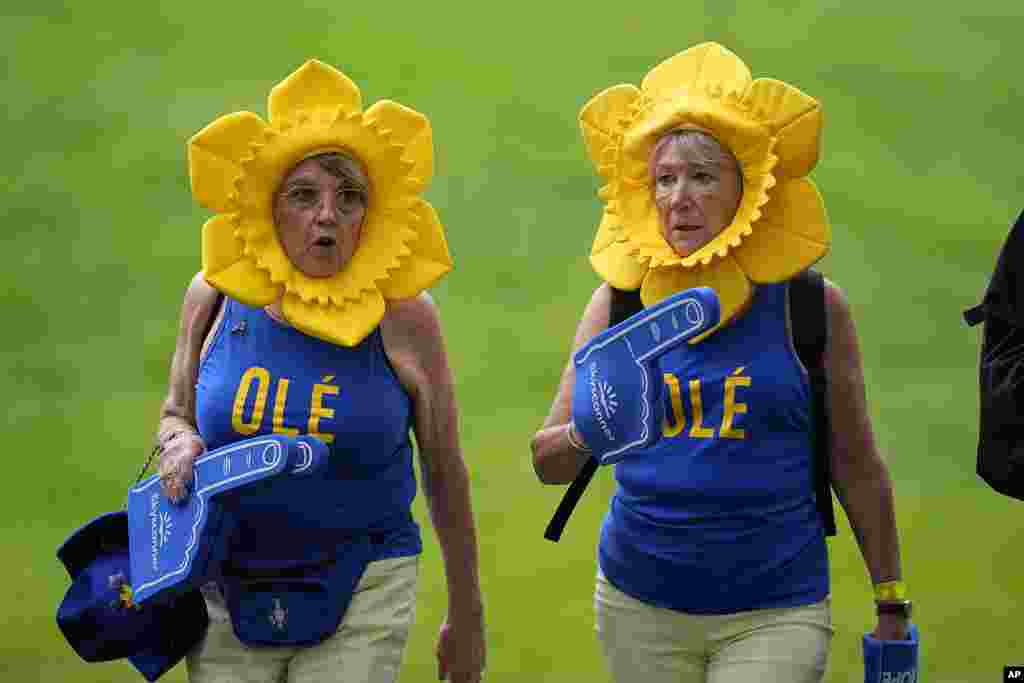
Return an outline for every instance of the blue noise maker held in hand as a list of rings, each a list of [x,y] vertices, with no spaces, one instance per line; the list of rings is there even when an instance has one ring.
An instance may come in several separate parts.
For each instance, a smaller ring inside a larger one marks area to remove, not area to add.
[[[655,361],[669,350],[702,334],[718,324],[720,314],[718,297],[711,288],[699,287],[680,292],[648,308],[594,337],[574,354],[576,378],[572,406],[572,417],[575,428],[600,464],[612,464],[655,442],[660,435],[663,415],[663,382]]]
[[[572,405],[572,422],[593,454],[567,489],[544,533],[545,538],[554,542],[559,541],[566,524],[599,464],[612,464],[654,443],[660,435],[663,415],[663,382],[657,367],[658,358],[673,348],[709,331],[720,322],[719,298],[711,288],[701,287],[682,291],[638,313],[597,335],[575,353],[573,359],[576,376]]]
[[[865,634],[863,640],[865,683],[919,683],[919,633],[916,625],[910,624],[907,640],[878,640],[870,634]]]
[[[109,661],[126,657],[147,680],[154,681],[179,662],[202,637],[209,622],[199,586],[215,576],[226,551],[225,519],[221,503],[235,491],[250,490],[262,482],[272,488],[272,478],[280,476],[308,476],[324,470],[328,447],[313,437],[269,437],[249,439],[206,453],[196,460],[191,495],[181,505],[172,504],[160,491],[159,478],[154,476],[129,489],[128,510],[100,515],[73,533],[56,551],[73,581],[57,611],[57,623],[72,648],[87,662]]]
[[[183,505],[175,504],[161,493],[159,477],[154,475],[130,489],[128,500],[129,525],[131,537],[131,576],[136,601],[143,603],[151,599],[165,600],[197,586],[216,575],[218,563],[226,554],[223,542],[228,535],[224,525],[230,522],[220,502],[221,497],[231,498],[232,492],[280,475],[307,476],[317,473],[326,463],[328,452],[326,445],[314,437],[263,436],[237,442],[202,455],[195,462],[190,496]]]

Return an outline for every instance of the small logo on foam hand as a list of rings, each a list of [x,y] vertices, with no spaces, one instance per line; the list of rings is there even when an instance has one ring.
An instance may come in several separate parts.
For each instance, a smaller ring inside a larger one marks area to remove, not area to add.
[[[165,511],[160,514],[158,530],[159,542],[159,547],[162,548],[169,541],[171,533],[173,529],[173,523],[169,513]]]
[[[276,630],[284,630],[287,620],[288,610],[282,606],[279,598],[274,598],[274,606],[270,611],[269,618],[270,622]]]
[[[607,416],[610,417],[615,413],[618,407],[617,397],[613,387],[606,381],[599,381],[599,392],[601,403]]]

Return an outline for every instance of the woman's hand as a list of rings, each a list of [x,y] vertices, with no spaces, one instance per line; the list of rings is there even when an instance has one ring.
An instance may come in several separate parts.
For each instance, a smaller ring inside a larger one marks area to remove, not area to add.
[[[171,436],[163,445],[158,469],[163,493],[174,503],[180,503],[187,499],[193,475],[193,466],[195,459],[205,451],[205,445],[202,439],[193,432],[184,431]]]
[[[438,680],[449,680],[453,683],[476,683],[480,681],[486,664],[486,646],[483,623],[482,619],[454,625],[447,620],[441,627],[436,650],[438,662]]]

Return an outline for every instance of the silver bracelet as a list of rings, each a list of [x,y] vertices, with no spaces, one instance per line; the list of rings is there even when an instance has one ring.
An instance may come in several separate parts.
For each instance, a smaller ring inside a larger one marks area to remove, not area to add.
[[[586,446],[575,433],[575,428],[574,424],[571,420],[566,431],[567,438],[571,447],[575,450],[583,454],[589,454],[593,451]]]

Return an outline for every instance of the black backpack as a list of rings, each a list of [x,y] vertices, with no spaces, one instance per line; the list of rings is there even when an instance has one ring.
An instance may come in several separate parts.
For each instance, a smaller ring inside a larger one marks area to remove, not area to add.
[[[1024,501],[1024,273],[1019,270],[1024,264],[1024,213],[1021,213],[1003,245],[981,304],[964,312],[964,319],[970,327],[984,322],[982,343],[979,364],[980,415],[976,473],[997,492]]]
[[[823,365],[823,356],[827,338],[827,330],[824,294],[824,280],[821,274],[813,270],[806,270],[790,281],[788,294],[793,327],[792,334],[797,354],[809,373],[813,397],[813,411],[815,423],[814,464],[816,504],[827,536],[834,536],[836,532],[835,520],[832,500],[829,449],[831,431],[827,403],[827,379]],[[596,458],[589,458],[566,492],[544,534],[545,538],[557,542],[571,514],[598,467]],[[623,291],[612,288],[609,327],[616,325],[643,309],[639,291]]]

